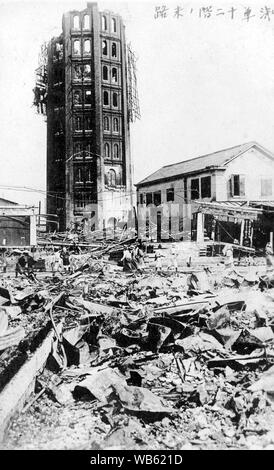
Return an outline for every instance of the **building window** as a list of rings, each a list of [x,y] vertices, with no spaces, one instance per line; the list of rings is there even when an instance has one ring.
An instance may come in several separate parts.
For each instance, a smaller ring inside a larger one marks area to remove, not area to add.
[[[109,131],[110,130],[109,125],[109,117],[105,116],[104,119],[104,129],[105,131]]]
[[[103,66],[103,80],[108,81],[108,68],[107,66]]]
[[[92,130],[92,121],[90,116],[85,116],[85,130],[89,131]]]
[[[86,54],[90,54],[91,50],[91,43],[90,39],[85,39],[84,42],[84,53]]]
[[[245,176],[243,175],[231,175],[231,177],[229,181],[230,192],[230,196],[232,197],[236,196],[245,196]]]
[[[86,80],[90,80],[91,78],[91,66],[89,64],[85,64],[84,66],[83,73],[83,79]]]
[[[155,206],[159,206],[161,203],[161,191],[157,191],[153,193],[154,204]]]
[[[85,90],[85,105],[91,105],[91,101],[92,97],[91,90]]]
[[[113,67],[112,70],[112,74],[111,79],[112,83],[113,83],[117,84],[118,82],[118,72],[116,67]]]
[[[117,31],[117,22],[115,18],[112,18],[112,32],[116,33]]]
[[[81,168],[80,167],[75,169],[75,183],[82,183],[83,181],[83,173]]]
[[[108,55],[108,47],[107,42],[108,41],[104,40],[102,42],[102,54],[106,56]]]
[[[199,178],[196,178],[191,180],[191,200],[199,199],[200,195]]]
[[[110,171],[109,169],[108,176],[108,182],[109,186],[115,187],[116,185],[116,174],[114,170],[112,168]]]
[[[264,197],[272,196],[272,179],[270,178],[261,178],[261,196]]]
[[[74,125],[75,131],[81,131],[82,129],[82,118],[80,116],[76,116],[74,119],[75,127]]]
[[[113,58],[117,58],[117,47],[116,43],[112,43],[112,56]]]
[[[144,194],[142,193],[140,193],[140,204],[144,204]]]
[[[211,196],[211,178],[210,176],[206,176],[201,178],[201,198],[210,198]]]
[[[146,196],[146,203],[147,205],[152,204],[152,193],[147,193]]]
[[[166,191],[166,198],[167,202],[173,202],[174,200],[174,188],[168,188]]]
[[[119,159],[119,148],[118,144],[115,143],[113,147],[113,158],[115,159]]]
[[[105,15],[102,15],[102,30],[107,31],[107,19]]]
[[[73,104],[76,105],[81,105],[82,101],[82,97],[81,90],[74,90],[73,93]]]
[[[73,68],[73,79],[76,80],[81,80],[81,69],[80,65],[75,65]]]
[[[105,158],[109,158],[110,156],[110,147],[108,143],[105,143],[104,146],[104,156]]]
[[[103,102],[104,106],[109,106],[109,95],[108,91],[104,91],[103,94]]]
[[[78,30],[79,28],[79,16],[77,15],[76,14],[73,18],[73,29]]]
[[[84,14],[84,29],[89,29],[90,27],[90,17],[87,13],[85,16]]]
[[[79,55],[80,53],[80,41],[78,40],[74,40],[73,45],[73,52],[75,55]]]
[[[117,107],[116,108],[118,107],[118,95],[117,93],[113,93],[112,102],[113,107]]]
[[[118,133],[119,131],[119,123],[118,118],[114,118],[113,121],[113,132],[114,132]]]

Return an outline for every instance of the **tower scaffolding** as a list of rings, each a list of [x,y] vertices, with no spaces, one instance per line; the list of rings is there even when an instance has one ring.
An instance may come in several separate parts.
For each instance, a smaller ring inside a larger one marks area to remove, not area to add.
[[[127,57],[128,91],[128,105],[129,119],[132,123],[137,119],[141,119],[140,110],[138,92],[137,84],[136,65],[137,59],[135,54],[131,48],[131,44],[127,44]]]

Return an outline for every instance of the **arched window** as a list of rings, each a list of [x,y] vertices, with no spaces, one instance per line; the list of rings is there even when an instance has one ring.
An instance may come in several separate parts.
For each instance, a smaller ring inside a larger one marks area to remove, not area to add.
[[[110,147],[108,143],[105,143],[104,146],[104,156],[105,158],[109,158],[110,154]]]
[[[108,81],[108,68],[107,66],[103,66],[103,80]]]
[[[112,18],[112,32],[117,32],[117,23],[115,18]]]
[[[102,28],[105,32],[107,29],[107,19],[105,15],[103,15],[102,18]]]
[[[112,74],[111,79],[112,83],[118,83],[118,72],[116,67],[113,67],[112,70]]]
[[[80,65],[74,65],[73,72],[73,79],[76,80],[81,80],[81,69]]]
[[[116,43],[112,43],[112,57],[117,58],[117,47]]]
[[[83,22],[84,26],[84,29],[89,29],[90,27],[90,17],[87,13],[85,16],[84,14],[84,24]]]
[[[85,105],[91,105],[91,99],[92,97],[91,90],[85,90]]]
[[[106,115],[104,118],[104,129],[105,131],[109,131],[109,119]]]
[[[83,178],[82,169],[80,168],[76,168],[75,173],[75,182],[77,183],[81,183],[83,182]]]
[[[119,123],[118,118],[114,118],[113,123],[113,130],[114,132],[118,132],[119,130]]]
[[[119,157],[119,148],[118,144],[115,143],[113,147],[113,157],[114,159],[118,159]]]
[[[79,27],[79,17],[80,16],[76,15],[73,17],[73,29],[77,29],[78,31]]]
[[[74,90],[73,97],[73,104],[76,105],[80,105],[82,101],[81,91],[79,90]]]
[[[108,56],[108,47],[107,42],[108,41],[104,40],[102,42],[102,54],[106,56],[107,54]]]
[[[116,174],[114,170],[112,168],[110,171],[109,169],[108,176],[108,182],[109,186],[116,186]]]
[[[76,116],[75,119],[75,130],[77,131],[81,131],[82,129],[82,120],[80,116]]]
[[[91,44],[90,39],[85,39],[84,42],[84,53],[86,54],[90,54],[91,48]]]
[[[104,91],[103,94],[103,103],[105,106],[109,106],[109,95],[108,91]]]
[[[89,64],[85,64],[84,66],[83,73],[83,79],[86,80],[90,80],[91,78],[91,66]]]
[[[79,40],[75,40],[73,43],[73,50],[74,54],[79,55],[80,53],[80,42]]]
[[[118,97],[117,93],[113,93],[112,101],[113,107],[116,107],[117,109],[118,105]]]
[[[86,116],[85,119],[85,130],[92,130],[92,123],[91,118],[90,116]]]

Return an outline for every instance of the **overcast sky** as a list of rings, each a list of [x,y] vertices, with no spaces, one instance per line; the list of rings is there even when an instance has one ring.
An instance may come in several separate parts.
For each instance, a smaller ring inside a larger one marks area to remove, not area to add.
[[[265,11],[265,2],[233,2],[214,3],[202,1],[184,2],[143,1],[133,2],[98,2],[99,9],[109,9],[122,15],[125,21],[127,38],[138,57],[138,84],[141,114],[141,119],[131,126],[131,146],[134,165],[134,179],[135,183],[162,166],[253,140],[274,152],[274,2],[267,4],[271,11]],[[37,115],[32,104],[32,94],[40,44],[61,33],[62,12],[76,9],[85,9],[86,1],[8,1],[0,0],[0,148],[1,154],[0,195],[21,203],[44,203],[46,182],[46,125],[42,116]],[[167,17],[155,19],[155,8],[164,4],[168,7]],[[10,190],[4,189],[4,185],[11,187],[18,186],[32,188],[42,192]],[[211,17],[204,17],[211,12],[198,10],[209,5],[213,6]],[[179,18],[174,16],[177,6],[182,7]],[[251,10],[249,19],[247,15],[248,6]]]

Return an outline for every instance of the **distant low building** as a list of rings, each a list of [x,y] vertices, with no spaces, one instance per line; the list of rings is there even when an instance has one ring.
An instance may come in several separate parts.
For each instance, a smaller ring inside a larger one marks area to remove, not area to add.
[[[264,211],[268,211],[274,200],[273,188],[274,172],[274,155],[256,142],[251,142],[239,145],[178,163],[165,166],[145,178],[137,184],[137,200],[139,207],[153,205],[157,207],[157,239],[161,222],[161,207],[169,205],[174,207],[169,214],[172,218],[172,211],[177,214],[179,230],[173,238],[189,239],[192,232],[192,239],[197,236],[197,221],[202,222],[203,228],[202,235],[212,239],[212,234],[216,240],[232,241],[236,239],[241,242],[257,238],[261,238],[261,243],[265,243],[274,229],[271,225],[272,221],[264,226],[267,231],[263,232],[260,215]],[[260,237],[255,237],[257,230],[260,230]],[[251,220],[258,223],[250,224]]]
[[[30,247],[36,245],[36,208],[29,206],[24,206],[12,201],[0,197],[0,248],[21,247]]]

